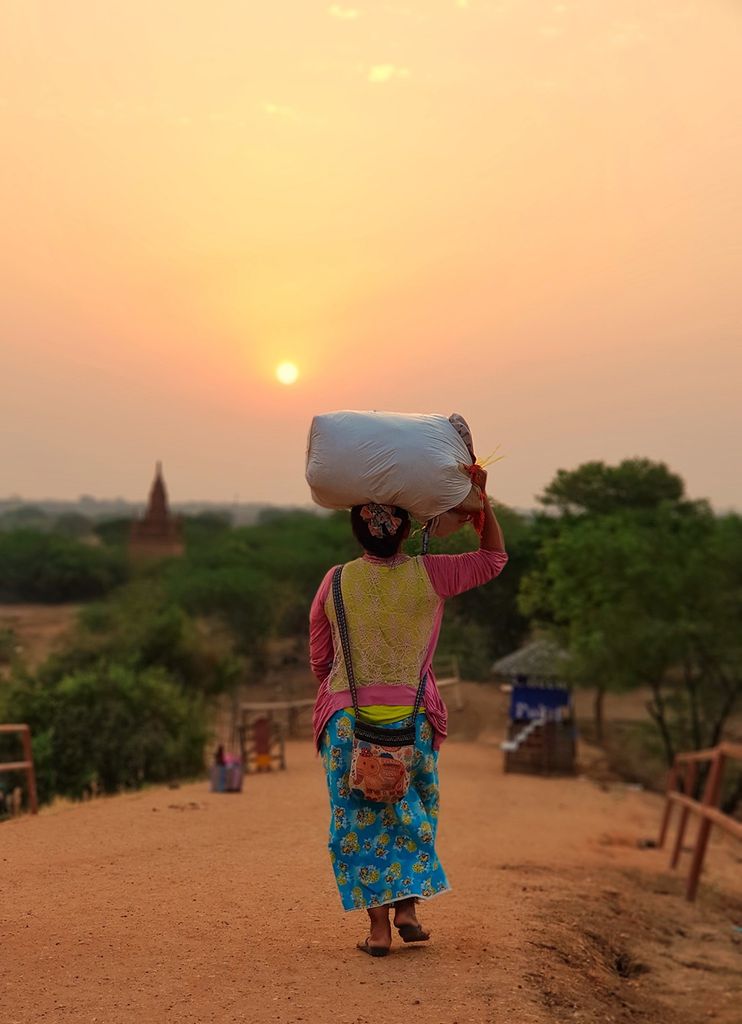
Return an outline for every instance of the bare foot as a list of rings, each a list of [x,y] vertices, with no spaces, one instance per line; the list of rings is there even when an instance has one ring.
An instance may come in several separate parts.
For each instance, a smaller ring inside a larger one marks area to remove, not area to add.
[[[416,898],[409,898],[395,904],[394,923],[404,943],[429,941],[430,935],[417,920],[416,911]]]
[[[416,898],[411,898],[399,901],[394,904],[394,924],[396,928],[406,925],[418,926],[419,924],[416,914]]]
[[[365,944],[373,948],[384,949],[388,950],[391,945],[392,938],[387,905],[379,908],[372,908],[368,910],[370,921],[370,929],[368,937]]]

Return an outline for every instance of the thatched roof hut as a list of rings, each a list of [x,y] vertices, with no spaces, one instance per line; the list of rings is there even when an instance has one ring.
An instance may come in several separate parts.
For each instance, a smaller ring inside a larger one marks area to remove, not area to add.
[[[496,661],[492,667],[493,673],[511,681],[537,686],[564,685],[565,665],[568,654],[549,638],[543,637],[534,640],[512,653]]]
[[[504,771],[548,775],[573,773],[575,766],[575,744],[576,736],[569,688],[565,680],[567,655],[554,641],[541,636],[518,650],[494,663],[493,672],[511,683],[508,735],[502,746],[505,756]]]

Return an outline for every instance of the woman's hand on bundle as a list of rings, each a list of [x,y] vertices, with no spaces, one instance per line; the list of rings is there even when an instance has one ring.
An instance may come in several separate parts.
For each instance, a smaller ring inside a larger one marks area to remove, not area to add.
[[[484,493],[486,492],[487,472],[482,466],[476,464],[472,467],[471,474],[472,483],[480,489]]]

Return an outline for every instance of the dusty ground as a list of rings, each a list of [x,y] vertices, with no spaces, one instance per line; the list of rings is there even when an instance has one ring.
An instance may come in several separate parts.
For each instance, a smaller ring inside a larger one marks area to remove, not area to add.
[[[742,1009],[742,850],[726,843],[713,844],[699,901],[688,905],[662,851],[637,849],[636,839],[656,834],[660,799],[619,786],[604,789],[586,780],[547,780],[502,775],[500,753],[492,744],[451,741],[442,752],[441,855],[455,890],[421,909],[434,937],[426,949],[395,944],[393,956],[375,961],[353,950],[364,933],[364,913],[342,914],[325,848],[327,800],[320,768],[307,742],[290,743],[288,772],[248,778],[242,795],[212,795],[202,783],[53,808],[0,826],[0,934],[2,938],[2,1024],[205,1024],[244,1021],[253,1024],[371,1024],[381,1020],[409,1024],[541,1024],[545,1022],[645,1022],[649,1024],[741,1024]]]

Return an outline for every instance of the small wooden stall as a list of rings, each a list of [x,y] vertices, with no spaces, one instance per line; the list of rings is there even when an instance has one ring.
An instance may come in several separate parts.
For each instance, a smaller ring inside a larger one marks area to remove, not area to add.
[[[239,739],[243,766],[246,774],[269,771],[275,768],[282,770],[286,768],[285,747],[286,736],[295,733],[297,716],[301,711],[312,707],[314,703],[312,699],[298,700],[255,702],[243,702],[240,707]]]
[[[505,755],[504,772],[547,775],[573,774],[575,769],[576,733],[571,691],[559,674],[567,655],[548,639],[537,639],[493,664],[494,674],[508,681],[507,689],[510,695],[508,738],[500,745]]]

